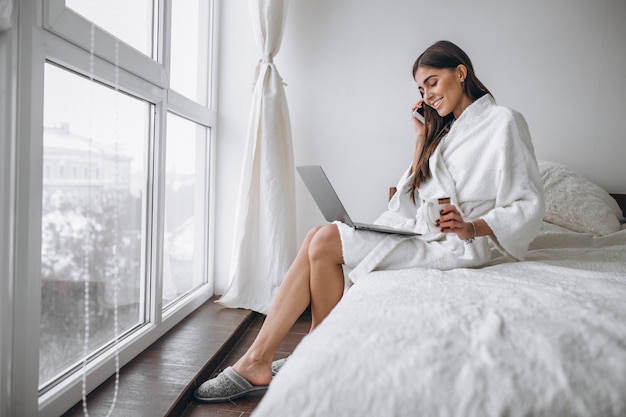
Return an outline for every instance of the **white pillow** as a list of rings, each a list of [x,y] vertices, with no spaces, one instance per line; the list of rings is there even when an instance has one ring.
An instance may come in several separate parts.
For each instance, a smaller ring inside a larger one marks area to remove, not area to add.
[[[620,222],[623,218],[621,209],[615,200],[604,190],[589,180],[577,174],[565,166],[554,162],[539,160],[539,168],[544,186],[544,192],[546,208],[544,221],[569,229],[573,231],[598,235],[604,235],[620,230]]]

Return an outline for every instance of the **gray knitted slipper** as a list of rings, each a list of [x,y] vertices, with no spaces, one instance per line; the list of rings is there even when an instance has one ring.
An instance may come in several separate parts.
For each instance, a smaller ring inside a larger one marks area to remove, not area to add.
[[[209,403],[214,403],[230,401],[247,395],[264,393],[267,389],[268,385],[253,385],[246,379],[235,371],[232,367],[228,367],[216,377],[205,382],[197,388],[194,394],[196,400],[200,402]]]
[[[271,371],[273,376],[277,376],[276,375],[280,370],[286,362],[288,358],[281,358],[283,359],[278,359],[272,362]]]

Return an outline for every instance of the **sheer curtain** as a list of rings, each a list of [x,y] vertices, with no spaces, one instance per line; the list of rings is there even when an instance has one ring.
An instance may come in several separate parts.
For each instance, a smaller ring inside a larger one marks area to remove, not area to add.
[[[291,130],[283,82],[272,60],[280,48],[287,10],[287,0],[250,0],[249,4],[254,32],[263,55],[258,64],[247,135],[247,141],[238,199],[229,286],[218,302],[230,307],[248,308],[263,313],[268,311],[271,301],[295,255],[296,248],[295,193],[295,182]]]

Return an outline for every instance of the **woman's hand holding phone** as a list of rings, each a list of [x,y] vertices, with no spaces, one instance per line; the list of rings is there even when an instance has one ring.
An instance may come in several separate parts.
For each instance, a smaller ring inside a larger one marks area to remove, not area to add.
[[[419,136],[424,134],[424,108],[425,104],[423,98],[421,98],[412,106],[413,123]]]
[[[413,112],[413,117],[419,121],[420,123],[424,124],[424,118],[423,111],[424,113],[423,107],[417,107]]]

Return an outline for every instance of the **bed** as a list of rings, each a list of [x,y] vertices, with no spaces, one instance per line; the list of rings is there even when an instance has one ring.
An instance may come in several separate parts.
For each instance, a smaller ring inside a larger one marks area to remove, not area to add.
[[[546,217],[540,234],[532,244],[524,262],[510,262],[500,256],[485,268],[444,271],[420,269],[373,272],[352,285],[341,301],[316,331],[305,337],[274,380],[252,416],[360,416],[460,416],[465,417],[514,416],[626,416],[626,231],[620,207],[604,190],[562,165],[541,161],[540,166],[546,197]]]

